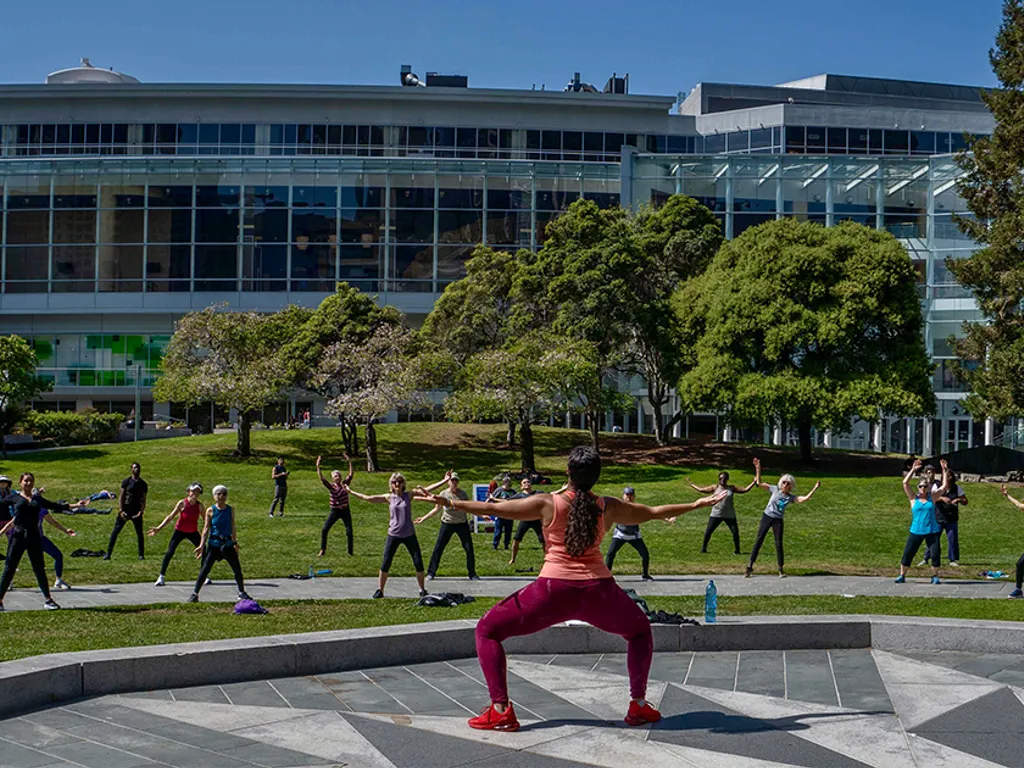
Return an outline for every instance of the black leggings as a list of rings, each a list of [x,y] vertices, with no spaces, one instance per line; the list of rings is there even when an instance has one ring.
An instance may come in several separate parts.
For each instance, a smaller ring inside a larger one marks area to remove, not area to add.
[[[347,546],[347,553],[353,556],[353,529],[351,513],[349,508],[334,508],[332,507],[327,518],[324,523],[321,532],[321,550],[326,553],[328,535],[332,527],[340,520],[343,522],[346,530]]]
[[[394,556],[399,546],[404,545],[408,551],[413,561],[414,568],[417,573],[423,572],[423,562],[419,543],[415,533],[407,537],[397,537],[388,535],[386,539],[380,571],[384,573],[389,573]]]
[[[46,599],[50,600],[50,594],[47,576],[45,569],[41,539],[37,534],[33,534],[29,531],[15,529],[9,538],[3,572],[0,578],[0,600],[1,602],[9,589],[22,556],[27,553],[40,590]]]
[[[703,540],[702,551],[706,551],[712,535],[715,530],[724,522],[731,532],[734,544],[734,550],[735,554],[739,554],[740,550],[739,527],[736,518],[709,517]]]
[[[231,568],[239,592],[245,592],[244,581],[237,552],[233,544],[222,546],[212,546],[208,544],[205,552],[200,571],[195,584],[194,593],[199,593],[215,562],[222,560],[226,561]]]
[[[541,520],[532,520],[528,521],[520,521],[513,537],[514,541],[522,542],[529,530],[533,530],[536,534],[540,544],[543,548],[544,544]]]
[[[449,523],[441,522],[435,545],[427,569],[427,575],[435,575],[441,558],[452,536],[457,535],[466,555],[467,570],[470,577],[475,576],[475,553],[469,523]]]
[[[940,533],[935,533],[923,535],[919,534],[909,533],[907,539],[901,563],[905,567],[910,567],[923,542],[927,545],[925,555],[926,561],[931,560],[933,565],[937,568],[940,564]]]
[[[1021,589],[1024,582],[1024,555],[1023,553],[1016,563],[1016,585],[1017,589]]]
[[[197,532],[184,532],[174,529],[166,552],[161,565],[160,576],[164,576],[172,558],[178,546],[181,542],[186,540],[192,543],[193,547],[198,547],[201,542],[201,535]]]
[[[110,536],[106,554],[108,558],[111,557],[119,534],[126,524],[130,521],[134,527],[136,532],[138,555],[140,558],[144,557],[144,547],[143,518],[141,513],[133,517],[123,518],[119,515],[116,517],[113,529]]]
[[[626,540],[613,537],[606,554],[605,563],[607,568],[611,570],[616,556],[619,550],[622,546],[627,544],[631,546],[639,553],[642,563],[642,573],[645,577],[649,575],[649,566],[650,560],[649,551],[642,539],[638,539]]]
[[[778,569],[782,570],[784,566],[784,548],[783,541],[784,521],[779,518],[774,518],[767,515],[762,515],[756,539],[750,556],[749,567],[753,567],[769,530],[773,532],[776,550]]]

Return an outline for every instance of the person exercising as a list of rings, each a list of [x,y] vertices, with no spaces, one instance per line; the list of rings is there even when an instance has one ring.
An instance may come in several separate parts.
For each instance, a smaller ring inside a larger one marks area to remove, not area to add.
[[[628,544],[634,548],[641,557],[642,573],[642,581],[654,581],[649,572],[650,557],[648,548],[642,538],[639,524],[616,524],[605,558],[605,566],[611,572],[617,553],[622,546]],[[631,486],[627,486],[623,489],[622,496],[623,501],[630,503],[635,503],[635,489]]]
[[[529,521],[518,521],[512,542],[512,554],[508,564],[513,566],[516,561],[522,541],[531,529],[535,532],[542,550],[544,549],[544,539],[540,520],[533,520]],[[533,488],[530,476],[524,476],[520,482],[520,492],[513,497],[515,499],[526,498],[540,492]]]
[[[739,529],[734,504],[734,494],[746,494],[755,486],[756,480],[752,480],[750,484],[742,488],[729,483],[730,477],[728,471],[721,471],[718,476],[718,484],[714,486],[697,486],[688,477],[686,482],[697,492],[706,494],[721,491],[726,492],[726,497],[712,507],[705,532],[700,553],[708,554],[708,545],[715,530],[724,522],[732,534],[734,546],[734,554],[741,554],[740,547]]]

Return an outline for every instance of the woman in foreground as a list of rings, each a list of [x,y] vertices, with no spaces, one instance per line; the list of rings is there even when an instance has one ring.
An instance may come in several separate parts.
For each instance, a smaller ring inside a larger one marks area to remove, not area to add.
[[[654,649],[650,623],[638,606],[619,588],[604,563],[599,546],[605,531],[617,524],[638,524],[681,514],[716,503],[718,496],[709,496],[691,503],[650,507],[610,497],[597,497],[591,492],[601,473],[600,455],[591,447],[577,447],[568,455],[568,485],[564,493],[536,495],[495,504],[446,499],[419,489],[417,494],[472,514],[494,514],[510,520],[541,520],[546,544],[544,565],[537,580],[494,606],[476,626],[476,647],[492,704],[468,722],[474,729],[516,731],[520,726],[508,697],[506,657],[501,643],[509,637],[531,634],[569,619],[583,620],[607,632],[620,635],[628,641],[627,661],[631,699],[625,721],[630,726],[657,722],[662,715],[644,699]]]

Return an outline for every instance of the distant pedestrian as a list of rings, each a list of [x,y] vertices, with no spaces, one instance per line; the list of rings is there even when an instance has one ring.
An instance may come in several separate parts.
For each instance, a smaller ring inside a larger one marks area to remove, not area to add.
[[[198,525],[200,519],[203,515],[203,509],[201,499],[203,488],[200,483],[193,483],[188,486],[185,497],[177,502],[174,508],[159,525],[149,530],[148,534],[151,538],[172,521],[176,521],[168,547],[163,559],[158,577],[154,585],[158,587],[165,585],[165,577],[167,569],[179,544],[183,541],[189,541],[195,549],[200,546],[201,540]]]
[[[749,485],[741,488],[729,483],[729,474],[726,470],[719,473],[717,486],[697,486],[687,478],[688,484],[696,491],[704,494],[726,492],[725,498],[714,505],[711,509],[700,552],[704,554],[708,553],[708,545],[715,530],[724,522],[732,534],[734,546],[734,554],[740,554],[740,544],[739,531],[734,504],[734,494],[744,494],[748,492],[754,487],[756,480],[752,480]]]
[[[513,521],[494,516],[494,533],[492,543],[492,548],[497,550],[502,539],[504,543],[504,549],[508,551],[512,534]],[[517,493],[513,490],[511,476],[506,473],[501,478],[501,486],[489,494],[488,501],[495,502],[510,500],[516,497]]]
[[[203,559],[192,595],[186,601],[193,604],[199,601],[199,593],[214,564],[220,560],[225,560],[231,569],[238,589],[238,600],[251,599],[245,590],[243,576],[238,555],[239,547],[236,530],[236,520],[233,508],[227,504],[228,490],[224,485],[216,485],[213,490],[214,504],[206,512],[199,546],[195,550],[196,557]]]
[[[144,560],[145,548],[143,522],[143,516],[146,506],[148,491],[148,484],[141,477],[141,465],[136,462],[131,464],[129,477],[122,481],[120,493],[118,499],[119,509],[103,560],[110,560],[118,537],[125,524],[130,521],[135,529],[137,542],[138,560]]]
[[[959,537],[959,513],[960,507],[968,505],[968,499],[962,488],[958,483],[959,478],[956,473],[950,472],[950,487],[945,494],[936,495],[939,489],[939,484],[933,481],[932,488],[935,504],[935,517],[940,529],[937,541],[938,550],[934,554],[933,561],[941,562],[941,546],[942,532],[946,533],[948,564],[952,567],[958,567],[960,558]],[[929,553],[926,552],[925,561],[929,560]]]
[[[761,481],[761,467],[759,459],[755,458],[755,485],[769,491],[771,495],[761,519],[758,532],[745,573],[746,578],[750,576],[762,545],[769,531],[773,533],[776,550],[779,578],[785,578],[783,537],[785,509],[792,503],[800,504],[808,502],[822,483],[818,480],[807,495],[799,496],[795,495],[795,478],[790,474],[785,474],[780,477],[778,485],[772,485]]]
[[[541,520],[520,520],[513,536],[511,557],[508,565],[514,565],[518,555],[521,543],[529,531],[533,529],[543,552],[545,545]],[[512,498],[517,499],[527,498],[539,492],[532,487],[532,483],[530,477],[523,477],[520,481],[520,492]]]
[[[268,517],[273,518],[275,509],[279,502],[280,506],[279,516],[283,517],[285,513],[285,506],[287,494],[287,480],[290,473],[285,467],[283,457],[278,457],[277,461],[272,470],[272,479],[275,485],[275,491]]]
[[[605,564],[608,570],[611,571],[617,554],[620,548],[627,544],[634,548],[641,557],[642,573],[642,581],[654,581],[649,572],[650,558],[649,551],[642,537],[639,524],[630,524],[620,523],[615,526],[605,558]],[[623,489],[622,500],[629,504],[635,504],[635,491],[633,487],[627,486]]]
[[[324,478],[321,468],[322,457],[318,456],[316,462],[316,469],[318,477],[329,493],[329,514],[323,525],[321,532],[321,546],[317,557],[323,557],[326,552],[328,535],[331,529],[340,519],[346,528],[347,550],[348,555],[352,556],[354,552],[353,543],[353,528],[350,508],[348,487],[354,476],[353,464],[347,453],[343,455],[348,464],[348,474],[343,480],[340,471],[332,470],[330,483]]]

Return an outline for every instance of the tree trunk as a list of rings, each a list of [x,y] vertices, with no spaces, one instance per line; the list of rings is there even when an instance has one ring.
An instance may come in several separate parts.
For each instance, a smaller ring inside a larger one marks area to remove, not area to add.
[[[588,427],[590,434],[592,447],[596,450],[599,450],[599,440],[600,414],[598,414],[587,412]]]
[[[7,431],[5,427],[3,430],[0,430],[0,454],[4,459],[8,459],[8,453],[6,445],[6,439]]]
[[[812,443],[811,432],[812,426],[810,421],[800,420],[797,425],[801,460],[805,463],[813,463],[812,452]]]
[[[516,432],[516,422],[510,420],[507,425],[507,431],[506,442],[508,446],[512,446],[515,444]]]
[[[366,426],[366,450],[367,472],[380,472],[377,451],[377,444],[375,428],[375,419],[368,419]]]
[[[653,423],[655,440],[657,445],[661,446],[665,445],[665,429],[662,422],[662,404],[654,401],[650,401],[653,412]]]
[[[248,458],[250,455],[250,446],[251,416],[249,412],[240,410],[238,414],[237,435],[237,445],[236,452],[241,457]]]
[[[526,421],[521,424],[520,432],[521,440],[521,462],[522,468],[533,472],[535,469],[534,444],[531,422]]]

